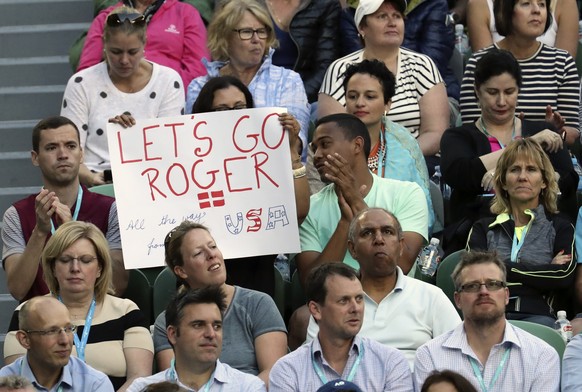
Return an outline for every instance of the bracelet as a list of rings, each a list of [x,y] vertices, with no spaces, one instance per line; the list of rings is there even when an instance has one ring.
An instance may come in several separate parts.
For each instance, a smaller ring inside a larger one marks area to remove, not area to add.
[[[304,166],[299,167],[301,168],[295,169],[293,171],[293,175],[294,179],[297,179],[306,176],[306,167]]]

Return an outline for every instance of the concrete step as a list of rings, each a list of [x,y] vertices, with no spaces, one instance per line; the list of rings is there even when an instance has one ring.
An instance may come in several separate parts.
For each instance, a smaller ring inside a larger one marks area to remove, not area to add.
[[[30,155],[24,152],[14,152],[12,153],[4,153],[0,154],[0,178],[3,178],[2,185],[5,188],[15,188],[35,186],[42,183],[40,179],[41,177],[40,170],[31,164]]]
[[[92,0],[0,0],[0,26],[41,24],[46,23],[53,23],[58,24],[84,21],[85,23],[91,21],[93,16],[93,4]]]
[[[39,57],[50,56],[66,55],[74,41],[79,37],[81,33],[89,28],[90,23],[67,23],[63,24],[50,24],[18,26],[4,26],[0,27],[0,46],[2,50],[0,53],[0,58],[19,58],[28,57],[32,54]]]
[[[13,121],[28,120],[32,118],[43,118],[59,114],[62,99],[65,88],[64,84],[62,85],[36,86],[16,87],[0,87],[0,106],[2,109],[0,112],[0,121]]]
[[[0,153],[9,152],[26,152],[30,156],[29,152],[32,148],[32,129],[37,124],[40,119],[36,119],[32,120],[6,121],[0,122]]]
[[[69,64],[69,60],[68,56],[51,56],[47,57],[8,58],[0,58],[0,86],[5,87],[32,86],[55,85],[66,84],[73,72]]]

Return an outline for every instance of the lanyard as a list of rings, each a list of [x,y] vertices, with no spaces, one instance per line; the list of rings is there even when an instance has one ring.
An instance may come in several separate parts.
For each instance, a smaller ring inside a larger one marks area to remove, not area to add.
[[[27,360],[25,355],[25,357],[22,357],[22,361],[20,367],[20,374],[18,374],[22,377],[23,376],[24,362]],[[60,383],[58,389],[57,387],[57,392],[62,392],[63,390],[62,384],[61,386]]]
[[[469,360],[473,369],[475,375],[480,385],[482,392],[486,392],[494,385],[500,374],[508,358],[510,353],[510,349],[506,348],[502,358],[490,383],[488,387],[486,387],[483,378],[481,371],[480,371],[477,363],[474,358],[470,357],[469,356]]]
[[[76,221],[78,217],[81,206],[83,194],[83,190],[81,186],[82,185],[79,185],[77,199],[74,213],[72,219],[74,221]],[[50,220],[51,224],[51,234],[54,234],[56,229],[52,220],[53,219]]]
[[[482,116],[480,117],[481,127],[481,131],[488,137],[495,139],[499,145],[502,150],[506,147],[499,139],[494,136],[490,135],[487,130]],[[513,123],[511,140],[512,140],[516,139],[515,138],[515,137],[516,117],[513,118]]]
[[[74,342],[76,349],[78,358],[85,362],[85,350],[87,343],[96,305],[95,297],[93,299],[89,309],[86,318],[81,340],[75,332],[74,337]],[[60,295],[58,298],[61,303],[62,301]]]
[[[531,225],[534,219],[533,215],[530,220],[526,226],[523,229],[521,237],[521,240],[518,240],[518,239],[514,229],[514,231],[512,243],[511,254],[511,261],[513,262],[517,262],[517,257],[521,248],[523,245],[525,241],[525,237],[529,228]]]
[[[356,359],[350,371],[346,380],[351,382],[354,378],[364,353],[364,349],[363,345],[360,345],[360,350]],[[311,351],[311,357],[312,363],[314,370],[324,385],[328,382],[323,371],[315,361],[314,353]]]
[[[170,371],[169,375],[170,381],[175,382],[177,383],[178,381],[177,373],[175,369],[175,359],[174,357],[171,361],[170,367]],[[216,371],[216,366],[215,369],[211,375],[208,381],[204,384],[204,388],[203,391],[206,392],[210,391],[210,389],[213,384],[215,371]]]

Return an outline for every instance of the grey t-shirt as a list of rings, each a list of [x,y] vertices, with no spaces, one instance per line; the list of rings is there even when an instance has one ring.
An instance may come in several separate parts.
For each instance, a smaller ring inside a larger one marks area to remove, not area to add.
[[[243,372],[255,375],[259,373],[258,365],[255,354],[254,342],[257,337],[265,333],[277,331],[287,332],[284,322],[272,298],[264,293],[235,286],[235,290],[232,301],[225,313],[223,321],[223,340],[220,361]],[[166,333],[165,311],[156,318],[153,338],[154,342],[155,353],[171,348]]]

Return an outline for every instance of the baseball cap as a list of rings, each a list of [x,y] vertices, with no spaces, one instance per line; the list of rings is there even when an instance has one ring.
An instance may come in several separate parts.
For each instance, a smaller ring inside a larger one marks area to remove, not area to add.
[[[404,16],[405,11],[407,7],[407,0],[359,0],[359,4],[356,10],[354,19],[357,28],[358,28],[364,16],[372,14],[377,11],[384,2],[388,2],[393,4],[399,12],[400,11]]]
[[[357,385],[351,382],[341,379],[337,379],[329,382],[320,387],[316,392],[330,392],[339,391],[360,392],[364,392]]]

